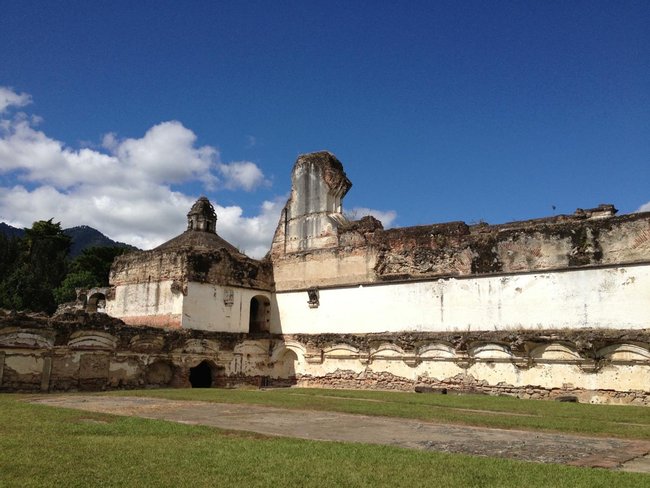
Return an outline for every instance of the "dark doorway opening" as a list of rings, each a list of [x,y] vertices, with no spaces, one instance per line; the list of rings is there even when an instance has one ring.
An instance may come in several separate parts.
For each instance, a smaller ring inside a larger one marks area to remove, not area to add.
[[[250,302],[249,332],[253,333],[266,332],[270,331],[270,303],[267,297],[259,295],[252,298]]]
[[[210,365],[207,361],[203,361],[198,365],[190,369],[190,377],[189,377],[192,388],[208,388],[212,387],[213,378],[212,377],[212,369]]]
[[[250,311],[249,328],[250,332],[259,332],[260,330],[259,322],[257,319],[259,312],[259,302],[256,298],[252,298],[250,304]]]

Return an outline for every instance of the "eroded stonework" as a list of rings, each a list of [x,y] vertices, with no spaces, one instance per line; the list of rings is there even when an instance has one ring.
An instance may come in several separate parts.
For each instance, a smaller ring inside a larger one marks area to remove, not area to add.
[[[255,385],[259,386],[288,385],[361,389],[372,388],[410,391],[427,388],[443,392],[465,392],[507,395],[523,398],[550,399],[571,395],[584,402],[650,405],[647,387],[650,378],[650,338],[646,332],[587,330],[569,332],[560,330],[541,333],[536,331],[456,333],[416,333],[292,335],[233,334],[185,329],[170,330],[148,327],[133,327],[101,314],[64,314],[56,318],[0,312],[0,391],[41,391],[98,390],[121,388]]]
[[[111,272],[111,290],[105,293],[106,313],[123,321],[112,322],[76,311],[51,318],[10,315],[0,321],[0,389],[95,389],[146,386],[185,386],[209,379],[209,386],[241,382],[333,387],[473,391],[533,398],[577,397],[582,401],[648,404],[650,392],[650,212],[618,216],[612,204],[577,210],[574,214],[496,225],[455,222],[385,230],[381,222],[370,216],[350,221],[343,213],[342,200],[352,186],[339,159],[324,151],[300,156],[292,169],[292,192],[282,212],[268,256],[262,260],[250,259],[217,235],[217,215],[206,197],[199,198],[188,214],[188,230],[155,249],[117,257]]]

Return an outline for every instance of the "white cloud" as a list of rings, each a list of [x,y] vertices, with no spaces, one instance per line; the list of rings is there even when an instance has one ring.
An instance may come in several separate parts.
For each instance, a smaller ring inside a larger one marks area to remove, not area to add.
[[[650,202],[647,202],[639,207],[636,211],[637,212],[650,212]]]
[[[241,161],[227,164],[219,164],[218,169],[225,179],[225,187],[231,189],[236,189],[240,188],[245,190],[250,191],[261,185],[268,183],[260,169],[253,162]]]
[[[18,94],[10,88],[0,86],[0,113],[5,112],[8,108],[12,106],[17,107],[22,107],[31,103],[31,96],[25,93]]]
[[[218,151],[212,146],[196,146],[196,135],[177,121],[163,122],[152,127],[140,138],[119,139],[114,133],[106,134],[102,141],[103,151],[88,148],[72,149],[35,128],[39,120],[23,115],[0,118],[0,173],[8,183],[0,187],[0,220],[16,226],[30,226],[33,221],[52,217],[64,226],[90,225],[114,239],[132,244],[145,249],[153,247],[182,232],[186,227],[185,215],[198,195],[191,196],[172,190],[171,185],[198,182],[206,190],[221,188],[251,190],[267,182],[259,167],[248,161],[222,163]],[[276,202],[264,202],[258,216],[246,217],[240,207],[216,207],[218,214],[218,231],[224,238],[237,245],[250,255],[260,257],[268,250],[282,205]],[[0,107],[30,103],[30,96],[0,87]]]
[[[362,218],[362,217],[371,215],[381,221],[384,227],[385,228],[389,228],[398,215],[394,210],[384,211],[362,207],[356,207],[345,211],[346,216],[352,220],[357,220]]]
[[[208,184],[216,183],[216,177],[210,172],[218,157],[218,153],[215,148],[208,146],[195,148],[196,135],[177,121],[170,121],[161,123],[149,129],[141,139],[127,139],[117,143],[113,152],[124,165],[136,171],[151,181],[162,183],[178,183],[198,178]],[[103,142],[107,143],[106,136]]]
[[[217,231],[223,238],[246,252],[250,257],[262,258],[270,249],[272,238],[279,221],[281,211],[286,203],[287,196],[277,198],[272,201],[264,201],[257,216],[251,217],[243,217],[241,208],[236,206],[228,207],[215,206],[218,218]]]

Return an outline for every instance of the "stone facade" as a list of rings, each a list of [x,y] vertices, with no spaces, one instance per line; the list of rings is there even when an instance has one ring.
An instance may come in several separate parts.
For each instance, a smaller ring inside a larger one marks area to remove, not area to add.
[[[246,334],[215,333],[189,329],[167,329],[143,326],[130,326],[105,314],[80,312],[64,314],[54,317],[0,312],[0,391],[52,391],[101,390],[121,388],[213,386],[226,386],[244,383],[259,385],[275,372],[268,365],[268,352],[272,341],[267,337],[257,337]],[[280,364],[276,367],[289,378],[288,371]]]
[[[225,332],[249,332],[251,323],[260,330],[270,330],[273,281],[270,263],[250,259],[216,234],[217,217],[211,204],[205,197],[200,197],[188,213],[188,228],[184,233],[152,250],[129,253],[118,257],[112,266],[110,280],[113,290],[106,304],[106,311],[110,316],[118,317],[128,324],[178,328],[213,330]],[[252,303],[257,303],[254,313],[250,313]]]
[[[574,214],[496,225],[457,222],[387,230],[373,216],[351,221],[343,215],[342,200],[351,186],[341,163],[329,152],[300,155],[292,171],[292,192],[282,214],[267,258],[252,260],[217,235],[217,216],[208,200],[202,196],[188,213],[188,228],[183,234],[152,250],[117,257],[111,272],[111,289],[105,293],[105,312],[122,320],[103,323],[98,314],[68,313],[53,319],[0,317],[0,389],[37,389],[128,388],[149,385],[187,386],[203,380],[201,386],[246,383],[411,390],[468,391],[536,398],[576,397],[579,401],[648,404],[650,400],[650,212],[619,216],[612,205],[577,210]]]
[[[572,396],[582,402],[650,405],[650,348],[647,333],[639,331],[586,330],[571,332],[564,330],[537,332],[416,333],[295,335],[238,334],[187,329],[168,329],[127,325],[104,314],[79,312],[50,317],[1,312],[0,317],[0,391],[68,391],[150,387],[231,386],[245,384],[260,386],[296,385],[300,386],[411,391],[423,388],[443,393],[469,392],[515,396],[522,398],[545,399]]]

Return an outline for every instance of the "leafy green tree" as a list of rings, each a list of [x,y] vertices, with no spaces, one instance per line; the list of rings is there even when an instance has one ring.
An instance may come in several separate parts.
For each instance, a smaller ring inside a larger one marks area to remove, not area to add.
[[[21,251],[22,240],[17,237],[8,237],[3,234],[0,234],[0,282],[5,277],[11,274],[17,266]]]
[[[66,258],[71,244],[71,239],[63,233],[60,223],[54,223],[50,220],[34,222],[31,229],[26,229],[20,251],[16,257],[16,265],[10,273],[4,276],[0,285],[0,302],[4,307],[24,310],[41,311],[52,313],[56,308],[53,290],[60,285],[66,274],[67,268]]]
[[[75,272],[70,272],[62,282],[60,286],[54,289],[54,299],[57,304],[73,301],[76,299],[76,288],[92,288],[98,286],[100,286],[91,272],[85,271],[77,271]]]
[[[110,268],[114,259],[118,256],[124,253],[127,249],[120,247],[93,247],[83,250],[81,254],[70,263],[69,268],[69,272],[61,284],[54,292],[55,298],[57,303],[62,303],[76,299],[76,288],[88,288],[104,286],[108,286]]]

